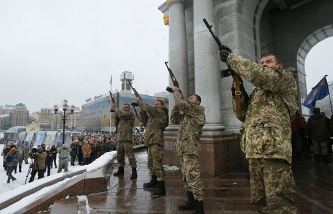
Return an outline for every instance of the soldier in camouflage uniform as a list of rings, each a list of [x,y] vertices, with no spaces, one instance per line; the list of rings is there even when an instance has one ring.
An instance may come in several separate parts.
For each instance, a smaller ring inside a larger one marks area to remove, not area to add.
[[[263,56],[260,65],[231,52],[227,46],[220,53],[221,61],[225,62],[233,70],[251,83],[256,87],[252,93],[248,102],[241,104],[241,115],[237,115],[240,120],[244,122],[242,131],[241,148],[249,161],[251,192],[251,201],[256,207],[260,213],[295,213],[297,212],[292,195],[295,191],[295,183],[291,169],[292,159],[291,136],[291,120],[298,109],[297,100],[297,91],[295,78],[298,72],[292,68],[282,69],[282,65],[277,57],[271,54]],[[233,108],[236,113],[235,96],[233,102]]]
[[[194,213],[199,214],[204,213],[203,200],[204,193],[203,190],[203,183],[200,178],[199,148],[199,138],[202,133],[202,128],[205,123],[204,107],[200,106],[201,101],[201,97],[195,94],[189,96],[188,101],[185,101],[178,87],[172,86],[175,104],[171,114],[170,121],[174,124],[179,124],[179,131],[176,143],[175,144],[175,151],[177,155],[181,157],[182,172],[188,197],[188,201],[183,204],[178,205],[178,209],[185,210],[195,209]]]
[[[100,157],[102,153],[102,139],[100,138],[99,137],[96,141],[95,147],[96,159]]]
[[[62,146],[56,151],[60,154],[58,156],[59,160],[57,173],[60,173],[63,168],[65,172],[68,172],[68,161],[70,153],[70,149],[65,145],[67,144],[62,144]]]
[[[135,117],[134,113],[130,111],[130,105],[126,103],[123,107],[124,112],[118,108],[115,103],[112,102],[111,111],[115,113],[119,119],[114,121],[119,121],[119,123],[115,124],[117,128],[117,158],[119,166],[118,171],[114,173],[114,177],[121,174],[124,174],[125,158],[125,153],[129,159],[129,163],[132,168],[132,173],[130,179],[137,179],[136,163],[136,159],[133,150],[133,141],[132,143],[133,135],[133,129],[134,125]]]
[[[75,162],[77,154],[77,143],[80,142],[76,139],[71,143],[70,148],[71,164],[73,166],[75,166]]]
[[[157,198],[161,196],[166,194],[165,185],[165,174],[163,166],[163,158],[164,136],[164,132],[166,125],[168,121],[168,109],[164,106],[164,102],[161,100],[156,100],[153,107],[144,102],[140,97],[136,97],[136,101],[137,101],[142,110],[140,113],[142,122],[146,129],[144,136],[144,141],[148,148],[148,167],[150,171],[151,177],[151,181],[143,184],[144,188],[154,187],[158,186],[158,189],[150,196],[153,198]]]

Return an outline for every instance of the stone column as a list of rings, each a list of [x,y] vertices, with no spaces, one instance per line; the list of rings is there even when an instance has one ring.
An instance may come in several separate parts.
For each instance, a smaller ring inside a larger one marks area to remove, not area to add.
[[[213,32],[215,31],[214,24],[213,0],[193,0],[193,12],[194,16],[193,20],[194,32],[194,48],[195,92],[202,97],[202,105],[205,106],[206,122],[203,130],[212,135],[223,134],[220,132],[226,128],[222,125],[220,103],[220,79],[218,65],[218,47],[204,23],[202,18],[204,18],[211,24],[213,24]]]
[[[188,59],[187,50],[187,38],[186,34],[185,11],[185,0],[168,0],[158,8],[164,13],[164,24],[169,24],[169,67],[173,72],[179,83],[181,91],[186,99],[189,95]],[[164,138],[164,163],[170,165],[175,165],[179,166],[180,164],[178,156],[174,152],[174,142],[176,141],[178,130],[178,125],[169,124],[165,133]],[[169,99],[169,115],[171,115],[171,111],[175,104],[174,99],[172,94],[170,94]],[[169,77],[169,86],[174,85]]]
[[[180,85],[180,88],[183,94],[187,99],[188,95],[188,68],[187,47],[185,19],[185,0],[168,0],[169,20],[169,66],[173,72],[177,79]],[[173,98],[169,100],[170,107],[174,107],[174,102]],[[170,86],[172,86],[172,83],[170,79]]]

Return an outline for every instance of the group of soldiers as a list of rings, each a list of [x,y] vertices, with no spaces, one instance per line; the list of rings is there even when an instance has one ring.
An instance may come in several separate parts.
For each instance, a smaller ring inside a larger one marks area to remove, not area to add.
[[[251,201],[260,213],[296,213],[297,211],[292,195],[295,191],[295,184],[291,168],[292,158],[291,135],[291,121],[298,109],[296,80],[297,72],[294,68],[283,69],[283,65],[275,54],[270,54],[263,56],[259,64],[232,52],[229,47],[221,45],[219,55],[222,62],[226,63],[231,70],[233,76],[239,75],[254,85],[254,89],[250,96],[246,94],[241,80],[241,91],[234,81],[231,88],[233,110],[236,116],[243,124],[241,131],[241,149],[246,155],[249,165],[251,189]],[[204,214],[203,198],[204,196],[203,183],[200,178],[199,147],[199,138],[202,133],[205,122],[205,108],[201,106],[201,97],[195,93],[185,100],[178,86],[173,86],[171,91],[174,97],[175,103],[170,116],[171,123],[179,125],[177,139],[174,145],[175,152],[180,158],[182,171],[189,201],[178,205],[178,210],[194,210],[194,214]],[[144,143],[148,146],[148,166],[151,176],[151,180],[143,185],[144,188],[158,188],[150,197],[155,198],[165,195],[165,173],[162,165],[163,155],[163,133],[168,120],[168,112],[162,100],[156,100],[154,106],[150,106],[141,99],[139,95],[136,95],[136,101],[141,108],[140,117],[146,127]],[[136,161],[132,145],[132,130],[134,123],[134,115],[130,110],[130,104],[124,104],[122,112],[116,105],[112,103],[111,110],[117,131],[117,156],[119,167],[114,176],[124,174],[125,154],[128,156],[132,171],[131,179],[137,179],[136,166]]]

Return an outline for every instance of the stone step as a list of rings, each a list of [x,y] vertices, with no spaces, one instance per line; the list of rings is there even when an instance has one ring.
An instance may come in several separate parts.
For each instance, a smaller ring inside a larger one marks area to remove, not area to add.
[[[76,197],[70,197],[72,198],[68,198],[55,201],[52,207],[51,208],[50,214],[77,214],[78,212],[78,198]],[[83,214],[88,212],[81,212]],[[44,211],[43,213],[45,213]]]

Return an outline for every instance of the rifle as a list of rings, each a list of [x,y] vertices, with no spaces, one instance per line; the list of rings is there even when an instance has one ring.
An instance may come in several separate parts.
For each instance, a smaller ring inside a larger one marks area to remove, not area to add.
[[[170,77],[173,83],[173,85],[179,88],[179,84],[171,69],[169,68],[168,63],[169,62],[165,62],[165,64],[167,68],[170,75]],[[167,91],[171,93],[173,93],[173,92],[172,88],[168,87],[167,86],[166,91]],[[179,91],[181,93],[182,93],[180,89]]]
[[[115,133],[117,133],[118,125],[119,121],[119,117],[118,117],[114,120],[116,120],[116,125],[117,123]],[[112,93],[113,92],[109,91],[112,102],[113,103],[115,104],[116,103],[112,95]],[[110,112],[114,112],[114,110],[110,110]],[[111,116],[110,119],[111,121]]]
[[[240,108],[240,97],[242,93],[243,93],[246,103],[249,99],[249,97],[243,85],[244,84],[240,85],[240,82],[243,83],[241,77],[228,66],[228,69],[220,71],[221,78],[223,78],[231,75],[232,76],[235,83],[235,90],[234,95],[235,93],[236,108],[236,112],[237,116],[240,116],[241,115]],[[224,48],[221,42],[218,37],[216,37],[211,28],[212,28],[213,25],[209,25],[209,24],[205,18],[204,17],[203,21],[211,34],[213,38],[217,44],[219,48],[219,51],[222,51]]]
[[[112,99],[112,103],[116,103],[112,95],[111,91],[109,91],[111,99]]]
[[[139,106],[138,103],[134,102],[131,103],[131,104],[134,110],[136,116],[141,123],[141,118],[139,116],[135,107]],[[139,94],[135,88],[134,88],[129,80],[127,80],[127,81],[132,89],[136,97],[139,97],[141,100],[141,98]]]
[[[136,109],[136,107],[139,107],[138,103],[134,102],[131,103],[131,104],[134,110],[134,112],[139,121],[142,122],[140,117]]]
[[[136,97],[139,97],[141,99],[140,95],[139,94],[136,89],[132,86],[132,84],[128,79],[127,82],[128,82]]]

